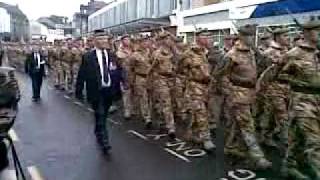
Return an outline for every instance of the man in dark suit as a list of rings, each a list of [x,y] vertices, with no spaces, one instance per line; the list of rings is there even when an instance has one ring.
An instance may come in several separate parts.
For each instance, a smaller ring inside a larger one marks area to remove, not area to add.
[[[121,96],[120,82],[122,81],[122,70],[117,61],[115,54],[111,52],[109,39],[104,33],[100,31],[96,31],[94,40],[95,44],[95,48],[87,52],[83,57],[82,63],[79,71],[76,86],[76,97],[79,99],[83,99],[83,92],[84,82],[86,85],[87,95],[87,99],[94,109],[96,122],[95,123],[95,133],[97,140],[98,144],[102,147],[103,152],[107,154],[111,148],[109,142],[109,138],[106,120],[108,115],[109,108],[115,100],[119,100]]]
[[[43,57],[39,50],[40,50],[39,46],[38,45],[34,45],[33,48],[32,53],[28,55],[25,64],[25,72],[31,77],[32,83],[33,95],[32,99],[36,102],[40,100],[40,95],[43,78],[45,75],[45,66],[46,62]]]

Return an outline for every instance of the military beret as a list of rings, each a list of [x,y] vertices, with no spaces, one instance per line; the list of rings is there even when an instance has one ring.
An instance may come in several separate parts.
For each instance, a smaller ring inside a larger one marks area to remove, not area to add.
[[[224,38],[224,40],[231,40],[235,39],[235,36],[233,35],[225,35]]]
[[[303,24],[302,23],[302,28],[306,30],[320,29],[320,22],[319,18],[315,18],[315,16],[311,16],[309,21]]]
[[[277,28],[272,31],[272,32],[275,36],[277,34],[281,34],[288,33],[290,30],[289,29],[284,27],[279,27],[281,28]]]
[[[271,38],[271,34],[272,33],[266,32],[259,36],[260,39],[263,40]]]
[[[208,32],[208,29],[200,29],[196,31],[196,35],[199,36],[208,36],[206,37],[212,36],[212,34],[209,30]]]
[[[182,36],[178,36],[175,38],[175,42],[178,43],[183,43],[184,41],[184,37]]]
[[[122,35],[120,39],[122,40],[126,38],[130,38],[130,35],[128,34],[124,34],[123,37]]]
[[[167,31],[162,31],[158,33],[157,38],[159,39],[163,39],[168,37],[171,36],[171,33]]]
[[[251,36],[256,34],[256,29],[257,25],[255,24],[247,24],[247,25],[240,27],[239,30],[238,29],[240,35],[249,36]]]

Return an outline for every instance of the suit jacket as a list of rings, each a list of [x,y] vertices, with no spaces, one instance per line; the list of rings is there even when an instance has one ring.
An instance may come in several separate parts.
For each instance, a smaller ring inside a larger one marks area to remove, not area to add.
[[[44,76],[45,76],[45,66],[46,62],[44,57],[40,52],[40,60],[41,64],[40,65],[40,69],[37,68],[37,59],[35,59],[35,54],[33,51],[31,54],[27,55],[27,58],[25,64],[25,72],[31,76],[37,75]]]
[[[98,59],[96,55],[96,50],[91,50],[83,55],[82,59],[82,63],[80,67],[77,79],[76,88],[76,96],[81,99],[83,95],[82,92],[84,87],[84,83],[86,84],[87,96],[88,102],[93,103],[97,102],[99,99],[100,91],[103,87],[102,86],[102,77],[99,64]],[[109,50],[107,50],[109,63],[108,65],[111,81],[111,86],[107,88],[109,93],[111,97],[120,98],[121,96],[121,88],[120,84],[123,80],[122,73],[122,67],[118,64],[117,57]]]

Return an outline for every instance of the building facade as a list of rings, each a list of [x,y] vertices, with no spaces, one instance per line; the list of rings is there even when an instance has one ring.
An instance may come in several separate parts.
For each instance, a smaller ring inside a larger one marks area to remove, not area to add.
[[[170,16],[174,15],[177,8],[177,0],[118,0],[111,3],[107,6],[89,16],[89,32],[92,32],[97,29],[104,29],[113,33],[118,34],[124,33],[126,32],[143,31],[154,28],[160,26],[170,26]]]
[[[29,21],[24,13],[20,10],[18,6],[15,6],[7,4],[0,2],[0,36],[2,40],[11,41],[28,41],[30,37],[29,22]]]
[[[80,12],[75,13],[73,17],[72,26],[74,30],[72,34],[73,34],[74,37],[79,37],[84,35],[88,33],[88,19],[89,15],[90,15],[106,6],[107,5],[104,1],[100,1],[90,0],[87,5],[81,4],[80,7]]]

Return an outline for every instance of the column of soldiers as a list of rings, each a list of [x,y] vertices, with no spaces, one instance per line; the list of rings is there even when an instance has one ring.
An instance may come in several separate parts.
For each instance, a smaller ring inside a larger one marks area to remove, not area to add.
[[[284,27],[273,29],[260,37],[261,42],[259,46],[255,46],[256,27],[252,25],[240,26],[238,35],[225,36],[224,48],[220,50],[217,45],[210,42],[211,34],[207,31],[196,31],[195,41],[191,44],[184,43],[182,37],[176,37],[167,31],[161,31],[151,37],[141,36],[133,38],[128,35],[122,36],[120,40],[116,40],[110,35],[110,42],[114,42],[114,46],[110,47],[116,54],[124,72],[125,80],[122,85],[124,117],[128,120],[138,119],[143,122],[147,130],[157,130],[168,135],[170,141],[175,141],[177,134],[189,142],[211,152],[215,147],[213,141],[216,137],[215,132],[217,128],[224,128],[225,154],[235,157],[247,159],[252,166],[258,169],[266,169],[271,168],[272,164],[265,153],[266,145],[280,150],[283,161],[282,173],[292,179],[316,180],[320,178],[320,68],[317,45],[320,22],[313,20],[305,24],[301,25],[302,31],[290,45],[288,36],[289,30]],[[73,92],[79,67],[81,63],[82,55],[94,48],[93,39],[89,38],[85,46],[81,40],[75,41],[58,41],[48,48],[48,62],[55,87],[69,93]],[[15,49],[19,46],[9,45],[8,50],[11,62],[15,64]]]

